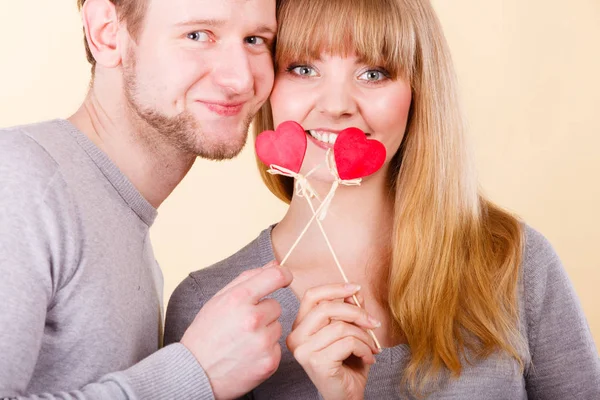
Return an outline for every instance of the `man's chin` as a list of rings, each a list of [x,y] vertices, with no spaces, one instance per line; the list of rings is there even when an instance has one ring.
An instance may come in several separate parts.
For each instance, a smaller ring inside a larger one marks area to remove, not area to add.
[[[199,157],[212,160],[227,160],[236,157],[243,149],[248,140],[250,120],[247,119],[242,122],[238,122],[238,124],[221,123],[205,124],[202,127],[198,137],[196,153]]]
[[[237,142],[230,142],[224,143],[216,141],[213,143],[205,143],[195,151],[197,156],[205,159],[217,161],[228,160],[233,158],[240,154],[244,147],[247,141],[247,134],[244,139]]]

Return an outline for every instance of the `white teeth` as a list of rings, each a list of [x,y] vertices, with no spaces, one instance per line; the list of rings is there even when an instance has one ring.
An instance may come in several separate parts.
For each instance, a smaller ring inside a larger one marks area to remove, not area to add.
[[[321,132],[313,130],[308,130],[308,133],[313,137],[319,141],[330,144],[335,144],[336,141],[339,134],[326,132]]]

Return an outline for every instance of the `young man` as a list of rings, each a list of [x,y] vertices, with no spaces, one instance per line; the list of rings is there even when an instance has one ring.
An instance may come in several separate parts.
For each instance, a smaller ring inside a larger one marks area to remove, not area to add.
[[[71,118],[0,130],[0,291],[4,306],[0,316],[0,398],[37,399],[173,399],[234,398],[252,389],[276,370],[280,357],[279,304],[262,298],[292,282],[289,270],[269,265],[241,276],[206,304],[179,343],[159,349],[162,331],[162,274],[154,258],[148,232],[156,214],[156,209],[188,172],[197,156],[220,160],[235,156],[245,143],[250,120],[269,95],[273,80],[271,48],[276,29],[275,0],[79,0],[86,37],[88,57],[93,66],[93,84],[81,108]]]

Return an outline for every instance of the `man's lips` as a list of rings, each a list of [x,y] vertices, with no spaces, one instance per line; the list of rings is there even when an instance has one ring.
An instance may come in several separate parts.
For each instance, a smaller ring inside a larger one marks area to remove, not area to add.
[[[222,116],[234,116],[239,114],[242,110],[246,102],[220,102],[202,101],[198,100],[197,102],[202,104],[211,111]]]

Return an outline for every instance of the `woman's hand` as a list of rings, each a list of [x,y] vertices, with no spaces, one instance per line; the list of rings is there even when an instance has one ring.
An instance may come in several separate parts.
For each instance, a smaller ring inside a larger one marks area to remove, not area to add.
[[[308,290],[303,297],[298,314],[287,340],[287,346],[297,360],[302,366],[325,400],[350,400],[363,399],[370,366],[375,363],[374,354],[378,353],[378,349],[366,329],[377,327],[381,324],[363,310],[347,300],[361,288],[355,285],[336,284],[316,287]]]

